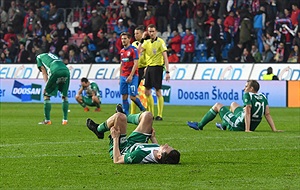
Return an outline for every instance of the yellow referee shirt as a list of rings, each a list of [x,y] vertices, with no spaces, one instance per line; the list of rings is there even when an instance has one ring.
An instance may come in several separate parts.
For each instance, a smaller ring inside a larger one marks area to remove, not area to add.
[[[145,52],[141,52],[139,55],[138,66],[138,68],[145,68],[147,65],[147,60],[151,59],[149,58],[151,57],[147,56]],[[138,47],[140,43],[139,41],[135,41],[131,44],[135,47],[138,48]]]
[[[145,40],[143,44],[142,43],[142,47],[147,55],[148,56],[150,57],[149,63],[147,60],[147,65],[150,66],[163,66],[164,64],[164,60],[162,52],[167,51],[167,48],[165,43],[164,40],[158,37],[153,41],[153,43],[151,39]]]

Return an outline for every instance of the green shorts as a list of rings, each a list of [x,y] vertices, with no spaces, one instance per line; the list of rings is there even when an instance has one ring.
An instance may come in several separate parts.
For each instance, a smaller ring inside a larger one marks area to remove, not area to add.
[[[88,96],[83,96],[82,99],[85,104],[89,106],[96,106],[96,105],[94,102],[93,104],[92,97]],[[101,104],[101,100],[99,96],[97,96],[100,102]]]
[[[245,126],[243,118],[243,108],[241,107],[236,108],[233,114],[227,107],[223,106],[220,110],[219,114],[222,120],[222,126],[226,126],[227,129],[233,131],[243,131],[245,130]]]
[[[132,132],[127,139],[126,135],[121,135],[119,139],[119,146],[121,154],[122,154],[125,152],[132,146],[136,143],[147,143],[151,136],[151,134],[148,134],[136,132]],[[109,153],[111,158],[113,158],[113,140],[110,135],[109,138],[110,138],[109,149]]]
[[[68,92],[70,81],[70,75],[69,70],[63,69],[61,70],[59,70],[51,74],[49,78],[48,79],[45,89],[46,93],[43,95],[50,96],[57,96],[57,92],[60,91],[62,94],[62,96],[68,97]]]

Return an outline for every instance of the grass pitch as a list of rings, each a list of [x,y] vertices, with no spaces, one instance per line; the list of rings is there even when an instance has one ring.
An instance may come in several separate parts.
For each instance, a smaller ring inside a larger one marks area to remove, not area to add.
[[[277,128],[285,131],[281,133],[273,133],[264,119],[255,133],[220,131],[214,126],[215,122],[220,121],[219,116],[212,122],[205,127],[203,131],[196,131],[186,127],[186,120],[199,121],[210,107],[188,106],[165,106],[164,113],[164,121],[153,121],[159,143],[167,143],[181,152],[181,164],[177,165],[117,165],[113,163],[108,154],[108,133],[103,140],[98,140],[94,134],[85,127],[85,120],[89,117],[98,122],[102,122],[114,112],[115,105],[102,105],[102,111],[98,113],[92,111],[85,113],[79,105],[70,104],[69,123],[66,127],[61,125],[62,113],[60,104],[53,104],[51,114],[52,126],[37,125],[43,118],[43,104],[32,104],[0,103],[1,117],[0,138],[0,189],[7,189],[139,189],[252,189],[300,189],[300,140],[300,108],[271,108],[271,112]],[[128,125],[128,132],[132,131],[136,126]]]

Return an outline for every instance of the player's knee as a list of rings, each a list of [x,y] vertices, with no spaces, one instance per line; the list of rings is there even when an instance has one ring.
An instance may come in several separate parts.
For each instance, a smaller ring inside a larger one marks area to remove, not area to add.
[[[212,107],[214,111],[218,112],[223,106],[223,104],[219,103],[217,103]]]
[[[81,100],[81,95],[76,95],[75,98],[77,101]]]
[[[62,96],[62,100],[67,101],[68,99],[68,97],[64,96]]]
[[[145,121],[152,121],[153,119],[153,114],[151,112],[147,111],[146,111],[142,113],[141,117],[143,117]]]
[[[127,124],[127,118],[125,114],[118,112],[115,114],[115,118],[116,118],[121,122],[126,122]]]

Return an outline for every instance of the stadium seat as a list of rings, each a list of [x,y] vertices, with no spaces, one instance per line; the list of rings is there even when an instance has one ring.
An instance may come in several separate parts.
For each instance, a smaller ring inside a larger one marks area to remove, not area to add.
[[[199,62],[204,63],[202,62],[207,62],[206,56],[202,56],[201,58],[200,56]]]
[[[201,52],[206,50],[207,48],[205,44],[199,44],[197,47],[197,49],[201,51]]]
[[[101,63],[106,62],[106,59],[101,57],[102,56],[98,56],[96,57],[95,58],[95,62],[97,63]]]
[[[216,57],[212,56],[208,58],[207,61],[210,62],[216,62]]]

